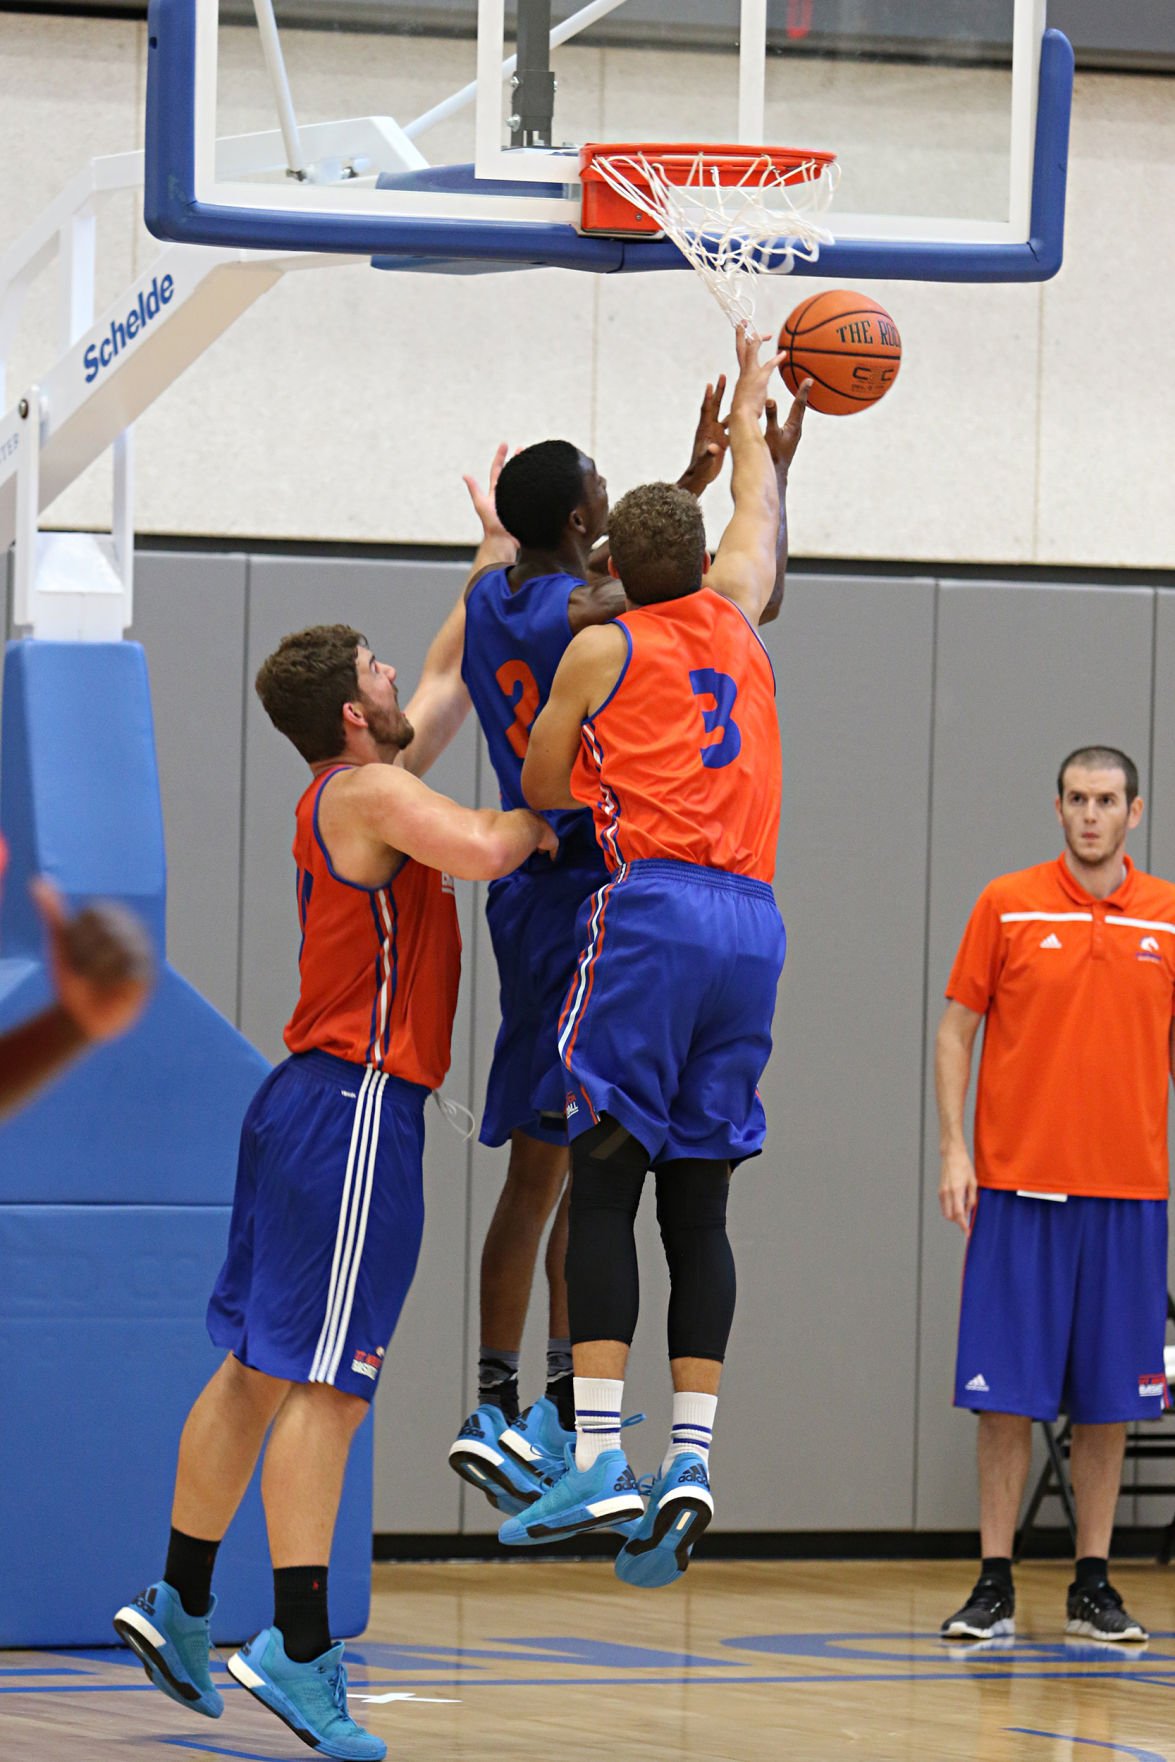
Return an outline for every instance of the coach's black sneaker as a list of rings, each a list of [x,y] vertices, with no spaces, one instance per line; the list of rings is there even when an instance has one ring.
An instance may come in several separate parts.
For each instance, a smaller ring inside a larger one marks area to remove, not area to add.
[[[1147,1630],[1125,1611],[1122,1598],[1106,1579],[1080,1584],[1076,1582],[1070,1586],[1067,1598],[1067,1632],[1103,1641],[1146,1642],[1149,1637]]]
[[[940,1632],[943,1639],[968,1638],[982,1640],[1015,1635],[1014,1615],[1015,1599],[1013,1588],[994,1576],[981,1574],[964,1606],[942,1624]]]

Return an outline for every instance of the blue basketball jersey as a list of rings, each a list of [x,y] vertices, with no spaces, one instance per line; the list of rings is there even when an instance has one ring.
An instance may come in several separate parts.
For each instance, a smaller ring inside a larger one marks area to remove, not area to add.
[[[494,569],[481,576],[468,595],[462,674],[486,738],[504,809],[527,807],[521,788],[521,773],[532,725],[548,699],[557,667],[572,637],[567,607],[572,593],[584,583],[577,577],[564,574],[536,576],[511,592],[505,569]],[[560,839],[559,865],[602,867],[589,810],[553,810],[544,815]],[[550,871],[550,859],[542,852],[527,861],[532,870]]]

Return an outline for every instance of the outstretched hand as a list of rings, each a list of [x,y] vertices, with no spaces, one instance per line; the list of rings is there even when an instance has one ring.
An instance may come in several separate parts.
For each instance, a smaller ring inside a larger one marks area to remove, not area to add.
[[[139,920],[120,906],[108,903],[92,905],[69,920],[61,895],[49,880],[39,876],[29,886],[45,927],[51,969],[60,1005],[88,1041],[110,1040],[129,1029],[142,1013],[154,983],[154,962],[149,938]]]
[[[499,539],[510,544],[516,543],[502,524],[497,513],[495,497],[498,480],[509,451],[507,443],[500,443],[495,452],[489,472],[488,487],[484,490],[472,475],[463,475],[463,480],[483,530],[483,539]]]
[[[803,421],[813,381],[809,378],[802,381],[787,418],[782,427],[778,425],[776,400],[768,398],[765,407],[766,415],[765,438],[777,471],[786,474],[793,459],[802,434]]]
[[[772,375],[785,357],[779,351],[760,361],[759,356],[763,343],[773,341],[768,333],[761,334],[744,325],[736,329],[736,348],[739,367],[739,373],[734,387],[729,421],[738,417],[752,420],[757,424],[763,416],[768,389]]]
[[[696,496],[719,476],[729,443],[726,421],[720,418],[720,409],[726,386],[726,377],[723,373],[714,384],[707,384],[701,405],[689,464],[678,485]]]

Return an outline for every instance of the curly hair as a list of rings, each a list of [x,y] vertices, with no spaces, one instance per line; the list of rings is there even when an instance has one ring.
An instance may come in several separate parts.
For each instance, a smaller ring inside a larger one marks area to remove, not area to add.
[[[344,705],[360,698],[357,668],[357,649],[368,644],[365,636],[346,624],[311,627],[285,636],[276,650],[263,661],[255,680],[255,690],[273,725],[291,741],[304,759],[313,764],[337,756],[344,746],[342,715]]]
[[[552,549],[560,542],[569,517],[584,498],[584,457],[574,445],[566,440],[547,440],[530,446],[506,461],[498,480],[494,501],[500,519],[509,534],[523,547]]]
[[[702,581],[706,544],[705,530],[699,503],[688,491],[670,483],[656,482],[637,487],[623,496],[611,511],[608,533],[612,559],[628,598],[640,605],[680,598],[697,589]]]

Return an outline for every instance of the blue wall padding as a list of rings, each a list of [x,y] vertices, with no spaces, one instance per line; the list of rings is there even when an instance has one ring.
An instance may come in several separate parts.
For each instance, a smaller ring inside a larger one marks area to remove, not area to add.
[[[39,951],[43,932],[26,893],[29,875],[46,873],[75,903],[96,895],[121,900],[143,916],[161,955],[165,945],[165,856],[146,659],[137,643],[93,644],[26,641],[9,644],[5,661],[2,732],[3,778],[0,787],[0,820],[10,844],[9,871],[0,913],[0,946],[7,957]]]
[[[109,1645],[113,1610],[162,1572],[179,1435],[191,1404],[220,1360],[203,1325],[207,1299],[224,1254],[241,1121],[268,1063],[165,962],[166,884],[162,822],[147,673],[139,645],[24,642],[7,647],[0,745],[0,822],[10,850],[0,915],[0,1031],[12,1027],[50,1001],[41,926],[27,896],[29,878],[47,873],[74,907],[99,896],[124,902],[146,920],[160,959],[157,990],[139,1025],[121,1041],[92,1051],[0,1131],[0,1646]],[[341,1637],[362,1632],[369,1610],[372,1520],[371,1427],[364,1426],[353,1449],[331,1562],[332,1628]],[[218,1579],[217,1639],[247,1638],[272,1618],[272,1581],[257,1485],[253,1486],[230,1533]]]
[[[189,1407],[221,1359],[198,1321],[223,1254],[228,1217],[224,1207],[0,1207],[0,1378],[4,1473],[0,1481],[0,1532],[4,1537],[4,1564],[0,1576],[0,1647],[113,1644],[114,1609],[163,1572],[177,1444]],[[367,1420],[354,1442],[331,1564],[331,1628],[338,1637],[354,1636],[367,1624],[370,1587],[372,1428]],[[272,1620],[272,1589],[257,1476],[217,1560],[217,1640],[246,1638]]]
[[[200,1205],[231,1204],[240,1125],[250,1100],[270,1066],[175,970],[164,968],[150,1006],[132,1033],[89,1054],[25,1109],[0,1126],[0,1202]],[[24,961],[0,961],[0,1031],[42,1007],[48,995],[43,969]]]

